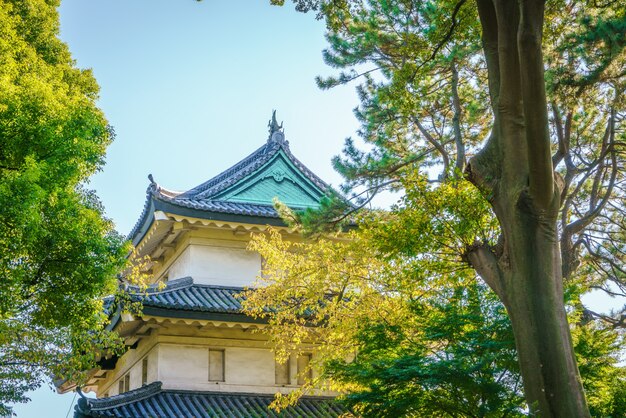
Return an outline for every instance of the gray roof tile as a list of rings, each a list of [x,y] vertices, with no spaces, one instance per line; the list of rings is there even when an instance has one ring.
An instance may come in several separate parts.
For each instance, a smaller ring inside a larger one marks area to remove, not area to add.
[[[97,399],[80,398],[75,408],[74,418],[108,418],[113,417],[136,418],[171,418],[248,417],[323,418],[338,417],[347,411],[329,398],[311,397],[304,397],[294,406],[288,408],[279,414],[267,408],[274,396],[259,394],[211,392],[172,390],[163,390],[161,382],[155,382],[141,388],[119,395],[107,398]]]
[[[173,280],[169,281],[163,289],[156,286],[152,286],[143,291],[132,286],[129,291],[133,300],[142,302],[144,307],[148,306],[152,307],[178,310],[223,313],[242,313],[241,299],[236,296],[245,289],[238,287],[218,286],[195,284],[190,276],[182,279]]]
[[[211,200],[206,199],[200,200],[196,200],[172,198],[163,198],[162,200],[184,207],[213,212],[235,214],[267,217],[278,218],[279,216],[273,206],[247,203],[231,202]]]

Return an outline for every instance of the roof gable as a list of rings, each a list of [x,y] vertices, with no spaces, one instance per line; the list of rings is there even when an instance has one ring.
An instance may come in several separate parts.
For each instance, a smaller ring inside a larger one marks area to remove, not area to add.
[[[272,205],[275,197],[290,207],[297,208],[318,207],[324,192],[293,164],[283,150],[279,150],[270,160],[253,172],[244,177],[220,193],[213,196],[214,200],[233,202]]]

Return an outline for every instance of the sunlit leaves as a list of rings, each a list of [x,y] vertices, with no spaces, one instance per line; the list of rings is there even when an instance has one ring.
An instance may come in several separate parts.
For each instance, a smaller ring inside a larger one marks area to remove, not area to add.
[[[624,335],[602,324],[589,323],[584,325],[575,327],[572,332],[578,364],[582,379],[587,392],[588,400],[592,416],[603,417],[619,417],[626,409],[626,370],[620,366],[620,359],[624,352]]]
[[[111,142],[113,134],[102,113],[96,106],[98,87],[90,72],[76,68],[67,48],[58,38],[57,1],[8,1],[0,1],[0,373],[0,409],[8,402],[23,402],[24,391],[39,387],[52,373],[60,379],[71,378],[80,381],[84,370],[91,368],[101,351],[120,349],[116,336],[105,331],[106,317],[103,312],[101,297],[115,291],[117,274],[123,266],[128,249],[114,231],[112,222],[103,218],[103,208],[93,193],[82,188],[88,178],[102,166],[107,145]]]
[[[355,85],[360,101],[355,113],[362,126],[358,133],[365,145],[348,138],[341,156],[333,160],[334,167],[346,178],[342,190],[357,207],[368,204],[378,192],[388,189],[405,193],[405,179],[415,174],[426,175],[435,187],[457,177],[477,174],[464,172],[465,161],[477,154],[493,132],[498,96],[498,75],[487,78],[486,57],[475,3],[459,1],[413,1],[364,0],[352,2],[321,2],[319,9],[326,21],[328,45],[323,57],[339,74],[317,80],[323,88],[349,82]],[[554,166],[564,184],[559,223],[564,278],[570,278],[579,266],[583,267],[591,285],[597,285],[598,280],[608,280],[624,296],[621,267],[625,254],[617,238],[623,228],[619,220],[623,218],[625,121],[626,53],[624,37],[625,13],[618,2],[608,2],[560,0],[546,3],[542,45],[549,116],[549,127]],[[484,192],[485,201],[492,201],[503,158],[493,150],[480,162],[491,173],[476,183],[487,182],[493,190]],[[301,218],[305,228],[317,229],[332,218],[345,220],[339,212],[342,205],[336,204],[316,223],[313,215]],[[493,239],[477,230],[473,241],[480,242]],[[344,211],[354,211],[349,205],[343,205]]]
[[[435,282],[444,293],[465,276],[463,258],[470,262],[513,311],[520,306],[521,315],[536,314],[524,300],[530,293],[513,289],[540,276],[533,273],[521,278],[514,274],[534,270],[533,257],[541,257],[515,228],[530,230],[534,226],[520,221],[525,215],[518,204],[527,186],[551,191],[556,182],[562,192],[557,230],[554,204],[550,240],[559,239],[561,265],[544,269],[545,283],[567,280],[583,287],[570,295],[597,285],[624,296],[624,204],[624,45],[624,9],[620,2],[570,1],[547,2],[545,15],[536,20],[524,15],[520,29],[529,21],[541,30],[531,56],[544,58],[532,75],[537,94],[526,95],[518,90],[532,71],[514,61],[528,58],[516,24],[506,27],[517,11],[492,8],[490,2],[479,2],[484,33],[479,29],[475,2],[366,0],[350,2],[321,2],[320,10],[327,23],[329,47],[324,53],[326,62],[338,70],[338,74],[318,81],[322,88],[354,82],[361,104],[354,112],[362,125],[359,134],[365,145],[348,140],[342,157],[335,158],[334,165],[346,180],[342,191],[359,207],[367,205],[380,190],[389,189],[403,193],[402,202],[389,213],[362,215],[368,221],[358,224],[376,260],[382,256],[398,274],[381,276],[383,283],[403,283],[397,278],[404,274],[407,294]],[[550,388],[548,374],[567,380],[577,373],[546,367],[544,376],[534,375],[541,365],[523,369],[536,389],[549,382],[542,392],[558,393],[562,386]],[[559,351],[559,338],[567,333],[567,324],[561,323],[553,341],[537,341],[536,351],[547,352],[546,345]],[[562,406],[584,404],[582,392],[570,391],[578,400],[548,407],[557,410]],[[481,188],[481,194],[457,181],[465,175]],[[516,330],[540,326],[536,320],[516,322]],[[311,212],[301,219],[304,228],[317,227]],[[561,295],[557,292],[549,311],[559,312]],[[497,212],[500,226],[487,208],[491,204]],[[616,326],[624,326],[623,316],[611,319]],[[545,73],[545,87],[537,83]]]
[[[478,191],[464,179],[448,183],[441,187],[433,187],[424,176],[415,175],[404,182],[408,197],[392,211],[366,212],[354,219],[358,226],[355,230],[336,236],[318,236],[314,240],[294,242],[272,229],[268,235],[255,235],[250,248],[263,255],[264,267],[253,291],[247,293],[244,306],[250,314],[268,319],[270,324],[269,335],[279,358],[314,348],[314,362],[325,371],[326,364],[340,365],[368,347],[368,327],[389,327],[390,339],[397,342],[397,355],[405,356],[419,349],[427,356],[437,353],[447,345],[452,334],[461,335],[472,332],[471,319],[454,318],[450,313],[450,303],[466,304],[464,287],[476,286],[474,273],[458,255],[459,249],[472,243],[478,229],[487,240],[493,235],[494,219]],[[357,390],[361,382],[337,375],[328,382],[335,388]],[[423,326],[431,321],[440,325],[439,331]],[[329,374],[323,374],[313,383],[321,384]],[[393,362],[393,352],[387,352],[386,362]],[[473,309],[484,309],[475,304]]]

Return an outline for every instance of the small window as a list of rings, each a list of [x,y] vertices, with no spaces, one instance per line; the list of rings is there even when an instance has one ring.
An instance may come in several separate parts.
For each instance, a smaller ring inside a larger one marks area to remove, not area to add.
[[[224,371],[225,367],[225,354],[224,350],[216,349],[209,349],[209,381],[221,382],[225,382],[225,375]]]
[[[128,372],[126,375],[121,378],[120,379],[118,383],[118,390],[119,394],[125,393],[126,392],[130,390],[130,375]]]
[[[147,357],[143,359],[142,364],[142,385],[143,385],[147,384],[148,378],[148,359]]]
[[[304,384],[312,379],[312,371],[310,363],[311,363],[312,355],[313,354],[307,353],[298,356],[297,364],[298,370],[298,378],[297,382],[299,386]]]
[[[288,359],[283,363],[275,362],[275,384],[284,385],[288,385],[291,383],[290,374],[290,360]]]

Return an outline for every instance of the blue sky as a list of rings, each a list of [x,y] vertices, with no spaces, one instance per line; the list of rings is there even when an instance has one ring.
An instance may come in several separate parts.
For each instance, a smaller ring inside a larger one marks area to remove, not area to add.
[[[297,14],[291,6],[271,7],[268,1],[174,1],[64,0],[61,8],[62,38],[67,41],[80,67],[92,68],[101,88],[100,104],[117,134],[117,139],[109,149],[106,168],[92,182],[120,232],[129,232],[140,213],[148,183],[147,176],[151,172],[159,184],[172,189],[188,189],[226,168],[262,145],[267,136],[267,122],[273,109],[277,109],[294,153],[323,178],[332,183],[341,181],[330,166],[329,159],[339,151],[344,138],[352,134],[357,125],[351,111],[357,104],[353,86],[321,92],[313,82],[316,75],[333,73],[322,61],[321,51],[325,45],[323,23],[315,20],[313,15]]]
[[[95,189],[103,202],[107,213],[121,233],[128,234],[143,208],[149,173],[164,187],[176,190],[187,190],[227,168],[262,145],[267,137],[267,122],[275,108],[279,121],[284,121],[285,132],[293,153],[321,178],[336,186],[342,179],[332,170],[330,159],[340,151],[344,138],[355,134],[358,125],[352,113],[357,101],[353,85],[320,92],[314,81],[315,76],[334,74],[323,62],[321,52],[325,45],[323,23],[308,15],[296,13],[291,5],[273,8],[267,0],[194,1],[190,0],[63,0],[61,8],[61,36],[69,45],[79,67],[92,69],[101,87],[100,105],[118,136],[108,151],[106,167],[92,179],[90,187]],[[72,416],[71,405],[75,394],[58,395],[46,386],[32,394],[32,403],[16,406],[15,411],[20,418],[62,417]],[[591,298],[592,308],[602,310],[611,304],[604,298]]]
[[[320,92],[314,81],[315,76],[332,74],[333,70],[323,63],[321,52],[325,45],[323,22],[315,20],[314,15],[296,13],[291,5],[280,7],[269,6],[269,0],[192,1],[138,0],[63,0],[61,8],[61,36],[69,45],[79,67],[92,69],[101,88],[100,105],[118,135],[107,153],[107,165],[92,180],[90,187],[95,189],[103,202],[107,213],[121,233],[128,234],[143,208],[149,172],[161,186],[176,190],[189,189],[227,168],[262,145],[267,140],[267,123],[273,109],[277,109],[277,117],[284,122],[285,133],[294,154],[323,179],[335,185],[340,183],[340,177],[332,170],[330,159],[340,151],[344,138],[353,135],[358,126],[352,111],[358,102],[352,86]],[[15,406],[19,418],[66,417],[75,394],[59,395],[46,387],[33,393],[29,404]]]

